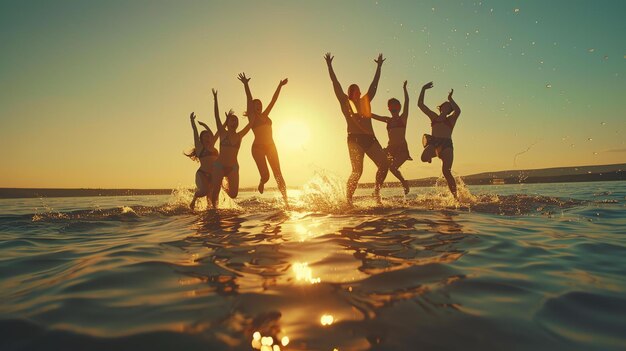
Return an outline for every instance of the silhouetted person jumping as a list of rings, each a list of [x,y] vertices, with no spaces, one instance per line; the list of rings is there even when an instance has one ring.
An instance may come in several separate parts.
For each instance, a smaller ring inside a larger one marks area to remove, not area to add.
[[[207,206],[211,203],[209,196],[210,192],[213,167],[213,162],[217,159],[219,154],[217,150],[214,146],[218,135],[214,135],[210,129],[205,123],[199,121],[197,122],[205,128],[198,136],[198,131],[195,123],[196,115],[192,112],[190,115],[190,119],[194,137],[194,147],[190,152],[184,154],[194,160],[200,162],[200,166],[196,172],[195,177],[196,190],[189,207],[194,210],[196,202],[199,197],[207,196]]]
[[[365,153],[375,163],[378,168],[376,175],[375,196],[380,203],[380,190],[388,171],[388,161],[386,155],[374,134],[371,121],[370,104],[376,93],[384,59],[381,53],[375,61],[377,66],[374,78],[365,96],[361,97],[361,92],[357,84],[350,85],[346,95],[337,79],[332,66],[332,61],[334,57],[328,52],[324,57],[326,61],[335,94],[340,104],[341,110],[346,120],[348,133],[347,142],[352,167],[352,171],[347,183],[347,203],[352,206],[352,199],[363,170],[363,161]]]
[[[389,169],[400,181],[404,189],[404,193],[408,194],[410,190],[409,186],[399,170],[399,167],[406,161],[412,159],[409,153],[408,145],[405,137],[408,118],[409,101],[409,97],[407,89],[407,81],[404,81],[403,87],[404,95],[404,107],[401,114],[400,111],[402,107],[399,100],[392,98],[388,100],[388,108],[392,117],[383,117],[372,113],[372,118],[387,123],[388,141],[388,145],[385,150],[390,163]]]
[[[460,108],[453,99],[453,88],[448,95],[448,100],[438,106],[439,115],[428,108],[424,103],[424,99],[425,91],[433,87],[433,83],[429,82],[423,86],[418,101],[418,106],[430,119],[432,128],[431,135],[424,134],[422,142],[425,148],[421,156],[421,161],[430,163],[435,155],[443,161],[442,171],[451,192],[456,199],[458,199],[456,183],[451,172],[453,161],[453,145],[451,135],[454,127],[461,112]]]
[[[273,138],[272,121],[269,117],[269,114],[277,100],[282,87],[287,84],[288,79],[281,80],[268,106],[263,110],[262,102],[258,99],[253,99],[249,86],[249,79],[244,74],[240,74],[239,79],[244,85],[248,105],[247,110],[248,117],[254,118],[254,122],[251,127],[255,137],[252,146],[251,151],[258,168],[261,177],[258,187],[260,193],[264,193],[264,186],[269,179],[269,172],[267,164],[268,162],[283,198],[286,206],[289,207],[285,181],[281,171],[279,159],[276,147]]]
[[[239,120],[232,110],[226,113],[226,119],[224,124],[222,124],[219,116],[219,112],[217,96],[217,91],[213,88],[215,118],[218,129],[217,135],[220,137],[220,153],[213,166],[211,189],[213,207],[217,209],[217,202],[222,183],[223,178],[227,179],[228,185],[225,189],[229,197],[236,198],[239,190],[239,166],[237,158],[241,143],[242,138],[248,133],[254,120],[253,116],[249,117],[248,124],[241,131],[237,132]]]

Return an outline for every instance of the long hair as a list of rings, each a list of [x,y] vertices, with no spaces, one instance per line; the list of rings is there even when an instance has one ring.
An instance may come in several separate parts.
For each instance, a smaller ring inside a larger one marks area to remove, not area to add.
[[[190,151],[186,153],[184,151],[183,154],[188,157],[192,160],[198,162],[199,162],[199,159],[197,155],[196,149],[194,146]],[[201,132],[199,136],[200,142],[202,141],[202,137],[207,133],[209,133],[212,137],[212,133],[210,131],[206,130],[205,130]]]

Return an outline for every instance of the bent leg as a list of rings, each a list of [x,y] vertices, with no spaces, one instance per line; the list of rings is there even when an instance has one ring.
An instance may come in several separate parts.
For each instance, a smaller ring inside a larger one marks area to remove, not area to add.
[[[399,169],[399,168],[406,160],[406,159],[400,156],[393,158],[389,169],[392,173],[401,183],[403,187],[405,195],[409,193],[410,189],[407,182],[404,178]]]
[[[276,148],[274,144],[268,147],[267,154],[267,160],[269,163],[271,168],[278,187],[283,197],[286,206],[289,207],[286,188],[286,184],[281,171],[279,157]]]
[[[449,188],[456,200],[457,198],[457,189],[455,180],[451,172],[453,161],[453,148],[446,148],[439,153],[439,156],[443,162],[442,169],[443,174],[447,182]]]
[[[380,189],[388,173],[389,167],[389,161],[387,157],[387,154],[382,148],[378,142],[376,142],[370,146],[367,152],[368,157],[375,163],[378,168],[376,175],[375,191],[375,195],[380,203]]]
[[[237,165],[235,170],[234,168],[227,177],[228,183],[228,188],[227,193],[229,197],[233,199],[237,197],[238,196],[239,184],[239,171]]]
[[[210,185],[210,189],[209,193],[211,197],[211,202],[214,209],[217,209],[217,205],[219,197],[219,193],[221,190],[221,184],[224,176],[222,167],[214,167],[212,175],[212,181]]]
[[[348,179],[347,184],[347,188],[346,195],[348,204],[352,206],[352,201],[353,195],[358,185],[358,182],[362,174],[363,170],[363,164],[364,152],[358,144],[354,143],[348,142],[348,147],[350,159],[352,167],[352,171]]]
[[[436,149],[434,146],[430,145],[428,146],[426,146],[421,156],[421,161],[424,162],[430,163],[432,162],[432,158],[436,156]]]
[[[262,145],[253,145],[251,151],[256,164],[259,171],[260,176],[260,180],[259,184],[258,189],[261,194],[264,192],[264,185],[268,182],[269,178],[269,171],[266,160],[266,148]]]

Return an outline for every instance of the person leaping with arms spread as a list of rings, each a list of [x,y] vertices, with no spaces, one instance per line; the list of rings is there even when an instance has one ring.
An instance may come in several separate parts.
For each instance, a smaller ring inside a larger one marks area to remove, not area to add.
[[[242,138],[249,132],[254,121],[254,116],[249,116],[247,125],[241,131],[237,132],[239,120],[232,110],[227,113],[225,123],[222,125],[219,115],[219,111],[217,97],[217,91],[213,88],[215,118],[218,129],[217,135],[220,137],[220,152],[219,156],[215,162],[213,168],[211,188],[211,200],[214,208],[217,208],[217,202],[222,183],[223,178],[227,179],[228,185],[225,189],[229,197],[236,198],[239,190],[239,166],[237,158]]]
[[[451,135],[457,121],[460,115],[461,110],[452,97],[453,93],[453,88],[448,95],[448,100],[438,106],[439,114],[432,111],[424,104],[424,99],[425,91],[433,87],[433,83],[429,82],[422,87],[418,102],[418,106],[429,118],[431,122],[432,135],[424,134],[422,142],[425,149],[421,156],[422,162],[432,162],[432,158],[436,156],[442,160],[442,171],[450,190],[454,197],[458,200],[456,183],[451,171],[453,160],[453,145]]]
[[[287,84],[288,79],[281,80],[268,106],[263,110],[262,102],[258,99],[253,99],[249,86],[249,79],[243,72],[238,78],[244,85],[247,101],[247,105],[253,108],[248,108],[247,113],[249,118],[254,114],[254,122],[252,126],[252,130],[255,137],[252,145],[251,152],[259,171],[261,177],[258,188],[259,192],[263,194],[265,184],[269,179],[269,172],[267,164],[268,162],[283,198],[286,207],[289,207],[285,181],[283,177],[280,165],[279,158],[273,138],[272,121],[269,117],[269,114],[276,102],[280,93],[282,87]]]
[[[407,81],[404,81],[403,87],[404,93],[404,107],[400,113],[402,107],[399,100],[392,98],[388,100],[388,108],[392,117],[383,117],[372,113],[372,119],[387,123],[387,130],[389,139],[387,148],[385,150],[390,161],[390,170],[400,181],[404,189],[404,193],[408,194],[410,190],[409,185],[400,172],[399,167],[406,161],[412,159],[409,153],[408,145],[405,137],[408,118],[409,101],[409,97],[407,89]]]
[[[352,206],[352,199],[363,170],[363,161],[365,153],[375,163],[378,168],[376,175],[375,194],[378,202],[380,202],[380,189],[386,177],[389,165],[386,155],[374,134],[369,111],[370,104],[376,93],[384,59],[381,53],[375,61],[377,65],[375,76],[365,96],[361,97],[361,92],[359,86],[355,84],[350,85],[346,96],[336,76],[332,66],[332,61],[334,57],[328,52],[324,57],[326,62],[334,90],[347,124],[347,143],[352,167],[352,171],[347,183],[347,203]]]

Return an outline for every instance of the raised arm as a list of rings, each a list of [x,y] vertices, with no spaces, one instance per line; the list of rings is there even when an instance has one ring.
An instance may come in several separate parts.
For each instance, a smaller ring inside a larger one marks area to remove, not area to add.
[[[325,54],[324,58],[327,64],[328,69],[329,73],[333,86],[334,91],[337,98],[340,102],[343,102],[347,97],[343,91],[343,90],[335,74],[334,70],[332,66],[332,61],[334,57],[333,55],[332,57],[330,52],[329,52]]]
[[[201,144],[201,143],[198,132],[197,127],[195,123],[196,116],[194,112],[191,112],[190,116],[190,120],[193,131],[194,141],[194,145],[197,149]]]
[[[379,54],[378,58],[373,61],[377,63],[377,66],[376,71],[374,77],[374,78],[368,90],[367,95],[369,99],[369,101],[372,101],[376,93],[381,73],[381,69],[383,62],[387,59],[384,59],[382,54]]]
[[[422,112],[424,112],[430,119],[439,117],[438,116],[438,115],[427,107],[424,103],[424,99],[425,91],[433,87],[433,83],[429,82],[422,87],[418,100],[418,106]]]
[[[376,120],[381,122],[388,123],[390,119],[389,117],[380,116],[373,113],[371,114],[371,118],[372,118]]]
[[[246,95],[246,111],[248,115],[254,113],[253,104],[253,99],[249,86],[249,82],[251,78],[246,77],[245,73],[241,73],[238,75],[238,79],[244,84],[244,87]]]
[[[457,122],[456,121],[460,115],[461,111],[460,107],[458,105],[454,100],[452,96],[454,91],[452,88],[448,96],[448,101],[452,104],[453,112],[451,116],[449,117],[454,119],[454,122]]]
[[[277,100],[279,96],[282,86],[286,85],[288,83],[288,79],[286,78],[279,82],[278,86],[273,96],[271,101],[263,113],[265,116],[269,115],[269,114]]]
[[[409,96],[407,88],[407,81],[405,80],[403,85],[404,97],[404,101],[403,110],[401,115],[405,120],[408,118],[409,106]]]
[[[212,90],[214,98],[214,114],[216,122],[217,130],[216,136],[222,136],[225,132],[224,126],[222,124],[219,115],[219,111],[217,95],[217,90],[213,89]]]

